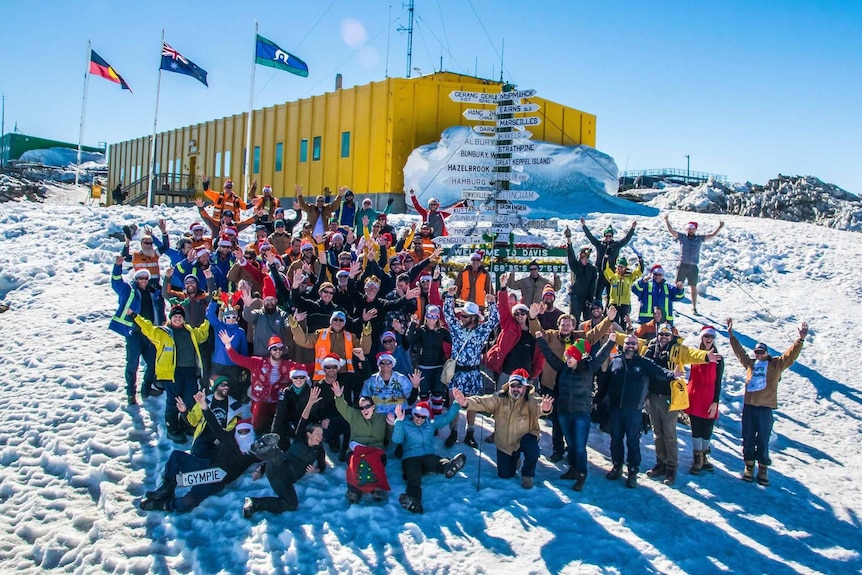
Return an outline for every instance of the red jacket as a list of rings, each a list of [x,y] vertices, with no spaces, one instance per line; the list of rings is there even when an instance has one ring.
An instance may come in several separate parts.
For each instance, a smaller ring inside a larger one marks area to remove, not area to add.
[[[231,360],[238,365],[250,371],[251,384],[249,390],[249,395],[253,401],[268,403],[278,403],[280,391],[291,384],[289,374],[292,369],[301,369],[308,372],[307,366],[290,360],[282,360],[278,367],[279,377],[275,385],[270,384],[270,371],[273,367],[268,357],[250,357],[244,356],[232,348],[228,348],[227,352]]]
[[[488,351],[486,357],[486,364],[495,373],[501,373],[503,364],[507,356],[521,337],[521,329],[512,316],[507,289],[503,288],[497,292],[497,298],[500,321],[500,333],[496,341]],[[531,373],[531,378],[538,378],[541,374],[545,364],[545,360],[537,344],[534,351]],[[530,319],[528,323],[530,334],[542,329],[537,319]]]

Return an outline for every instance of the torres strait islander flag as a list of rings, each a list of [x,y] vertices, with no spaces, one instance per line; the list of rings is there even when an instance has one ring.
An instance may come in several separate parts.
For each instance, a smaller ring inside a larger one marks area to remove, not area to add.
[[[91,49],[89,72],[91,74],[99,76],[112,82],[120,84],[123,89],[128,90],[133,93],[130,87],[118,72],[93,50]]]

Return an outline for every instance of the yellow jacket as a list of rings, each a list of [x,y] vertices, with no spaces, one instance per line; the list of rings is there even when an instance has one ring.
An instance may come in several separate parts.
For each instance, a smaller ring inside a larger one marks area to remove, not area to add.
[[[606,261],[604,271],[604,275],[610,285],[608,292],[609,294],[609,305],[631,305],[631,290],[633,283],[643,275],[639,263],[631,272],[621,275],[610,269]]]
[[[176,356],[174,352],[174,341],[170,328],[166,326],[155,326],[149,321],[139,315],[135,315],[134,320],[141,330],[142,334],[152,342],[156,349],[156,379],[166,381],[174,381],[174,373],[176,365]],[[193,328],[186,324],[184,326],[186,330],[190,332],[199,371],[202,367],[199,344],[205,341],[208,337],[210,325],[209,321],[205,320],[199,327]]]

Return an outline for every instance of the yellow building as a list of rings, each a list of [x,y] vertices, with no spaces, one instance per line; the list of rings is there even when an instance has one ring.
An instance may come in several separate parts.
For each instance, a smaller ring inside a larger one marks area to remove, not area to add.
[[[404,194],[402,168],[415,147],[437,141],[444,129],[457,125],[474,125],[462,115],[467,108],[480,106],[453,102],[448,95],[455,90],[499,93],[501,83],[448,72],[442,72],[415,78],[391,78],[254,111],[252,142],[252,180],[271,185],[277,197],[293,197],[296,182],[302,185],[307,195],[317,195],[327,186],[334,192],[343,184],[358,194]],[[247,114],[243,113],[158,134],[156,203],[169,202],[201,188],[201,174],[209,175],[212,188],[220,190],[225,179],[234,180],[236,192],[242,195]],[[595,145],[596,116],[536,96],[529,100],[540,105],[541,125],[529,127],[534,139],[565,145]],[[109,189],[120,183],[129,191],[130,201],[145,202],[150,152],[149,135],[109,146]],[[177,192],[172,199],[161,192]]]

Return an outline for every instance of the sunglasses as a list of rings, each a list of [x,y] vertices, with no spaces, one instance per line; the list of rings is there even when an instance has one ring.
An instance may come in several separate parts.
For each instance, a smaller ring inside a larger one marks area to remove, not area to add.
[[[238,429],[236,430],[238,434],[243,435],[245,435],[250,434],[251,430],[251,429],[244,428],[242,429]]]
[[[514,312],[513,315],[527,315],[527,312],[521,311],[516,311],[518,312]]]
[[[292,376],[291,379],[294,380],[303,380],[307,379],[306,376]]]
[[[141,242],[142,245],[151,245],[155,244],[151,241],[147,241],[149,242]]]
[[[518,389],[523,388],[526,386],[522,383],[513,383],[515,382],[509,384],[509,386],[510,388],[514,388]]]
[[[416,419],[426,420],[427,418],[427,416],[421,415],[413,414],[413,417]]]
[[[224,320],[234,319],[234,320],[238,319],[238,315],[232,314],[228,315],[225,315],[223,316]]]
[[[394,343],[397,341],[393,339],[387,339],[382,341],[383,344]]]
[[[413,260],[411,259],[405,259],[404,261],[405,265],[407,263],[413,263]]]
[[[269,351],[276,351],[283,352],[284,349],[283,346],[274,346],[269,348]]]
[[[364,410],[363,411],[371,408],[374,407],[374,404],[367,404],[365,405],[360,405],[359,408],[360,410]]]
[[[323,369],[327,370],[329,369],[333,369],[337,370],[339,366],[335,365],[326,365],[328,366],[323,366]]]
[[[392,365],[392,362],[388,360],[383,360],[379,362],[379,365]]]
[[[324,290],[319,293],[322,295],[334,295],[334,291]]]
[[[766,354],[767,352],[764,350],[755,350],[754,353],[756,355],[762,354]]]
[[[342,318],[333,318],[332,317],[331,322],[344,322],[346,321]]]
[[[436,315],[426,315],[426,320],[438,320],[440,316]]]

